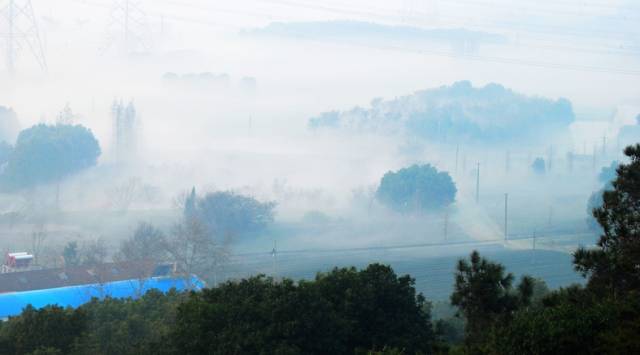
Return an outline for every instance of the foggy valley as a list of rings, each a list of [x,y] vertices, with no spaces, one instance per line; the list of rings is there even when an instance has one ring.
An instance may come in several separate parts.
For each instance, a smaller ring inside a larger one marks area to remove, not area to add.
[[[615,329],[602,332],[623,317],[633,330],[639,320],[636,301],[627,301],[640,290],[636,268],[640,264],[635,244],[639,153],[632,147],[640,143],[640,7],[633,0],[564,0],[531,2],[502,0],[334,1],[242,0],[222,3],[201,0],[0,0],[0,249],[5,263],[0,275],[0,354],[62,354],[65,353],[357,353],[358,354],[634,353],[640,344],[617,342],[629,334]],[[49,328],[20,329],[21,319],[71,316],[49,342]],[[113,317],[106,307],[130,307],[111,327],[124,327],[118,335],[106,335],[98,317]],[[565,315],[584,308],[592,331],[581,339]],[[560,327],[556,333],[519,341],[547,324]],[[472,277],[484,278],[486,293],[474,293]],[[138,335],[129,323],[133,317],[147,318]],[[33,331],[38,341],[17,341]],[[238,335],[255,330],[255,340]]]

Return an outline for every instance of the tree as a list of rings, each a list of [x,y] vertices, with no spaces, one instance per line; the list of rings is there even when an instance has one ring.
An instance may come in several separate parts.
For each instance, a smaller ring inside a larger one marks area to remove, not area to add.
[[[63,251],[63,256],[65,267],[74,267],[80,265],[80,257],[78,248],[78,244],[76,241],[72,241],[67,243]]]
[[[58,114],[56,119],[56,123],[59,124],[68,125],[72,125],[74,122],[78,117],[72,110],[68,102],[63,109]]]
[[[617,161],[613,161],[610,165],[611,166],[607,166],[603,167],[598,175],[598,179],[600,183],[604,185],[606,189],[607,188],[611,187],[611,183],[616,177],[616,171],[618,167],[621,164]]]
[[[136,228],[133,235],[129,238],[121,242],[119,254],[119,258],[124,261],[134,261],[145,260],[160,261],[165,259],[167,254],[167,241],[163,232],[149,223],[140,222]]]
[[[443,208],[454,202],[457,190],[450,176],[447,172],[438,172],[437,169],[429,164],[424,165],[414,165],[410,167],[401,169],[396,172],[389,171],[383,176],[375,196],[383,203],[396,211],[403,212],[435,210]]]
[[[13,189],[30,187],[40,184],[58,182],[65,177],[95,165],[100,154],[100,148],[91,131],[80,125],[51,125],[40,124],[22,131],[19,135],[2,176],[2,181],[5,187]]]
[[[261,202],[251,197],[246,196],[229,191],[209,193],[197,200],[196,215],[208,229],[210,234],[219,237],[223,237],[249,234],[262,232],[274,219],[274,209],[276,205],[274,202]],[[185,202],[185,214],[188,206]],[[186,202],[190,202],[188,198]]]
[[[0,338],[9,339],[4,346],[9,349],[1,349],[2,353],[21,354],[27,354],[49,348],[56,349],[65,354],[70,353],[73,343],[73,339],[78,336],[85,326],[87,321],[86,314],[81,311],[76,311],[56,306],[49,306],[42,309],[37,309],[27,305],[20,317],[10,319],[1,329]]]
[[[598,176],[598,180],[603,186],[601,189],[591,194],[587,203],[587,214],[588,216],[586,222],[590,230],[601,233],[602,229],[598,223],[597,219],[593,216],[593,211],[603,206],[603,195],[605,190],[610,190],[613,188],[612,183],[616,176],[616,170],[619,165],[619,162],[613,161],[610,166],[602,168]]]
[[[215,270],[225,262],[228,256],[226,244],[217,242],[211,235],[205,225],[199,219],[193,218],[191,219],[186,219],[182,222],[174,225],[171,235],[167,242],[167,251],[171,259],[176,262],[179,269],[185,276],[188,281],[191,281],[191,276],[196,275],[206,278],[212,275],[215,283]]]
[[[597,247],[593,249],[579,248],[574,254],[575,269],[588,279],[588,283],[591,288],[602,291],[615,297],[619,293],[634,290],[640,290],[640,216],[640,171],[640,145],[626,147],[624,153],[630,159],[630,163],[619,165],[616,171],[616,177],[612,184],[612,190],[605,190],[602,195],[603,203],[601,207],[594,210],[593,214],[602,228],[603,232],[597,243]]]
[[[107,258],[108,254],[107,246],[105,240],[102,238],[98,238],[96,239],[90,240],[84,243],[81,252],[81,264],[88,266],[94,266],[99,265],[104,263]]]
[[[301,281],[297,283],[287,279],[277,282],[270,278],[259,276],[235,282],[227,282],[218,287],[191,294],[188,301],[179,306],[173,338],[176,353],[203,354],[207,353],[288,354],[353,354],[370,350],[377,351],[392,348],[403,349],[407,354],[430,353],[433,337],[429,314],[426,310],[424,297],[416,294],[412,279],[407,276],[398,277],[390,267],[374,264],[360,271],[353,268],[335,269],[327,273],[319,274],[314,281]]]
[[[4,141],[0,141],[0,166],[1,166],[8,162],[10,157],[13,150],[13,147]]]
[[[48,235],[47,229],[45,223],[39,223],[34,226],[35,227],[31,235],[31,247],[32,253],[34,257],[34,265],[42,265],[41,260],[42,253],[44,246],[46,240]]]
[[[580,295],[576,300],[576,290],[561,290],[554,297],[553,305],[522,310],[516,313],[510,321],[493,329],[487,329],[487,353],[496,354],[595,354],[612,353],[607,351],[608,347],[603,340],[603,335],[607,333],[614,333],[620,310],[619,305],[605,300],[601,302],[595,302],[586,295]],[[611,352],[615,354],[631,354],[637,352]],[[585,293],[580,289],[577,293]]]
[[[196,194],[195,187],[192,187],[191,191],[186,197],[184,201],[184,218],[187,219],[195,218],[197,217],[197,213],[196,207],[197,199]]]
[[[514,277],[511,273],[505,274],[504,266],[481,257],[477,251],[473,251],[468,261],[464,259],[459,260],[456,269],[454,290],[450,298],[453,305],[457,306],[467,321],[465,330],[467,345],[475,346],[482,343],[489,330],[499,320],[507,320],[512,312],[529,304],[533,293],[534,280],[527,276],[523,277],[516,289],[512,286]]]
[[[546,171],[546,167],[545,162],[543,158],[536,158],[532,164],[531,168],[532,170],[535,174],[544,175]]]
[[[398,276],[388,265],[372,264],[361,270],[354,268],[334,268],[331,272],[320,273],[316,276],[314,284],[321,296],[330,301],[336,311],[347,319],[349,327],[346,329],[348,349],[373,350],[383,350],[386,346],[400,348],[411,354],[421,351],[426,352],[431,348],[434,337],[428,304],[423,295],[415,291],[415,280],[408,275]]]

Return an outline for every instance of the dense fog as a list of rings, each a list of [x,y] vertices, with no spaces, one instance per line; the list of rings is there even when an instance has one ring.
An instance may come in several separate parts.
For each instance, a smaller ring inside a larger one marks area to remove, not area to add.
[[[416,246],[415,254],[438,256],[468,252],[471,247],[428,249],[424,245],[495,242],[506,251],[530,250],[539,236],[537,248],[563,253],[572,245],[595,243],[597,231],[588,212],[591,194],[602,189],[601,170],[622,159],[623,146],[640,141],[640,25],[640,8],[632,1],[408,1],[236,1],[223,3],[198,0],[170,1],[34,0],[12,28],[25,36],[10,35],[7,16],[0,18],[4,54],[0,76],[0,191],[0,250],[33,253],[42,267],[61,266],[65,247],[75,241],[86,254],[99,249],[101,261],[115,260],[141,221],[171,235],[184,214],[192,190],[205,213],[234,204],[233,196],[249,197],[272,216],[251,229],[241,217],[235,229],[221,230],[217,236],[237,274],[278,271],[267,258],[263,265],[243,267],[243,254],[313,250],[317,251]],[[380,184],[385,174],[416,165],[428,165],[449,175],[455,187],[453,200],[427,208],[419,202],[396,209],[381,197]],[[29,139],[41,135],[64,136],[62,127],[80,125],[94,135],[100,154],[85,157],[77,151],[93,145],[83,130],[68,134],[82,136],[82,144],[65,146],[61,158],[52,147],[29,148]],[[385,250],[345,261],[385,260]],[[42,123],[50,132],[27,130]],[[214,208],[204,196],[219,196]],[[316,263],[306,267],[315,273]]]

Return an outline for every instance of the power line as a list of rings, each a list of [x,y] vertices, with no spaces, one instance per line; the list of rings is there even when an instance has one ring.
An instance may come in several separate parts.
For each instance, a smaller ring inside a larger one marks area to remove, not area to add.
[[[147,21],[146,14],[138,0],[113,0],[110,13],[110,21],[107,27],[108,35],[107,43],[103,51],[107,50],[112,46],[117,45],[121,52],[126,55],[138,52],[144,52],[150,50],[151,46],[149,37],[150,33]]]
[[[10,74],[14,74],[16,69],[16,63],[19,52],[26,47],[30,52],[43,71],[47,71],[47,63],[44,48],[41,40],[38,26],[32,5],[30,0],[9,0],[7,4],[0,10],[0,37],[4,37],[5,41],[5,52],[6,68]]]

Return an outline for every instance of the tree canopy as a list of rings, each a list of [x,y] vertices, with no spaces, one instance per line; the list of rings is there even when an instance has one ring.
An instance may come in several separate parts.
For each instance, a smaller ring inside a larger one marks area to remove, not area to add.
[[[379,201],[391,208],[400,212],[405,212],[431,210],[436,210],[445,207],[454,202],[457,190],[450,176],[447,172],[440,172],[434,167],[429,164],[424,165],[415,165],[401,169],[395,172],[391,171],[387,172],[382,178],[376,194]]]
[[[369,108],[355,107],[349,110],[326,112],[308,120],[309,128],[316,129],[325,128],[347,130],[355,133],[374,132],[385,134],[404,132],[415,137],[431,140],[493,143],[516,142],[545,142],[553,135],[568,133],[569,126],[575,119],[572,104],[566,99],[553,100],[540,97],[531,97],[517,93],[501,85],[492,83],[482,87],[473,87],[469,81],[461,81],[451,85],[415,92],[414,94],[389,100],[374,99]]]
[[[45,183],[55,182],[65,177],[95,165],[101,152],[99,145],[97,141],[90,130],[80,125],[51,125],[39,124],[19,133],[14,149],[11,153],[2,176],[2,181],[7,188],[23,188]]]
[[[221,191],[209,193],[202,197],[197,197],[193,188],[185,201],[184,214],[187,219],[192,218],[197,218],[206,226],[210,234],[217,237],[238,236],[243,236],[249,234],[262,232],[274,219],[274,209],[276,205],[274,202],[261,202],[252,197],[246,196],[230,191]]]
[[[153,290],[136,300],[116,299],[95,300],[76,309],[64,309],[54,306],[38,310],[28,307],[23,314],[0,324],[0,354],[56,353],[73,354],[342,354],[367,353],[371,350],[397,354],[431,353],[434,339],[428,308],[425,299],[415,291],[413,278],[406,276],[399,276],[388,266],[373,264],[364,269],[343,268],[320,274],[312,281],[275,280],[261,276],[226,283],[200,292],[184,293],[170,292],[166,295]],[[403,352],[385,352],[400,348]]]
[[[543,158],[537,157],[534,161],[531,166],[532,171],[537,174],[542,175],[547,171],[545,162]]]
[[[574,255],[574,261],[576,270],[589,277],[589,285],[612,294],[633,290],[640,291],[640,217],[640,163],[640,145],[626,147],[624,153],[630,160],[630,164],[620,164],[616,171],[616,177],[611,184],[613,189],[604,191],[602,196],[603,202],[602,206],[594,210],[593,214],[602,228],[603,232],[597,243],[597,248],[593,249],[579,248]]]
[[[473,251],[468,260],[460,259],[456,268],[454,291],[451,296],[451,303],[459,308],[467,322],[465,332],[469,343],[476,343],[483,339],[491,327],[500,320],[506,320],[512,312],[523,306],[529,305],[533,291],[533,280],[529,277],[523,277],[517,288],[513,287],[514,276],[510,273],[505,274],[504,266],[481,257],[477,251]]]

